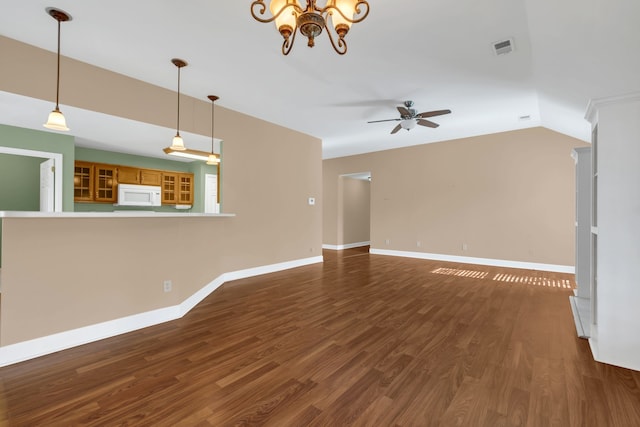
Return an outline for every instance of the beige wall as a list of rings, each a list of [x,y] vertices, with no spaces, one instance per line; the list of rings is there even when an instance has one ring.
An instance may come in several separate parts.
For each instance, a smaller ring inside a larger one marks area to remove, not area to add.
[[[368,242],[370,238],[370,182],[366,180],[352,178],[344,176],[340,178],[342,189],[342,214],[338,213],[338,222],[339,226],[338,235],[338,245],[347,245],[357,243]]]
[[[3,219],[2,305],[0,311],[0,342],[2,346],[180,303],[222,273],[321,256],[322,204],[322,151],[321,140],[221,107],[216,113],[216,136],[224,139],[221,187],[223,211],[238,215],[232,218]],[[175,125],[175,93],[137,80],[64,58],[64,104],[99,111],[170,128]],[[12,66],[0,68],[0,90],[51,100],[55,80],[50,81],[50,67],[38,66],[43,61],[56,61],[53,54],[0,36],[0,50]],[[180,129],[206,135],[210,121],[210,101],[187,98]],[[161,282],[166,279],[174,280],[174,292],[164,294]],[[315,207],[307,204],[308,196],[319,200]]]
[[[371,170],[371,247],[379,249],[429,253],[559,265],[574,265],[574,208],[575,193],[574,162],[570,156],[571,148],[586,145],[580,141],[543,128],[528,129],[333,159],[323,161],[324,244],[337,244],[338,184],[340,175]]]

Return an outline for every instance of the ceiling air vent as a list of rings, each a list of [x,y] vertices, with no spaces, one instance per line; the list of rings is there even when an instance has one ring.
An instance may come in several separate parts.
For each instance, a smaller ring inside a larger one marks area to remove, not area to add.
[[[512,38],[500,41],[496,42],[493,43],[493,49],[496,55],[502,55],[510,53],[514,50],[514,46]]]

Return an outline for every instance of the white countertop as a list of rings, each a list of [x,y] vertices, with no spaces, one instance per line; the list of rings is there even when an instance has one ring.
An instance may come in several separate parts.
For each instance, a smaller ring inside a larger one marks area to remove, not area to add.
[[[227,213],[219,213],[215,214],[207,213],[192,213],[140,211],[95,212],[49,212],[27,211],[0,211],[0,218],[119,218],[146,217],[150,218],[167,217],[181,218],[188,217],[235,217],[235,214]]]

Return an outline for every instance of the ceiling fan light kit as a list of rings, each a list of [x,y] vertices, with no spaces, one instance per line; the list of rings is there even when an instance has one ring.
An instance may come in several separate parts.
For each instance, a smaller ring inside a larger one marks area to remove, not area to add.
[[[375,123],[391,121],[401,121],[391,132],[391,134],[397,133],[400,129],[404,129],[408,131],[414,128],[418,125],[432,128],[436,128],[440,125],[432,121],[425,119],[428,117],[433,117],[451,113],[450,109],[442,110],[437,110],[420,113],[417,113],[415,109],[412,108],[414,104],[413,101],[408,100],[404,102],[404,106],[396,106],[397,109],[400,114],[399,118],[370,121],[367,123]]]
[[[283,37],[282,53],[287,56],[293,47],[298,28],[302,35],[308,38],[307,45],[312,48],[315,44],[315,39],[325,28],[333,49],[340,55],[347,53],[347,46],[345,38],[350,29],[352,24],[362,22],[367,16],[369,12],[369,3],[365,0],[327,0],[324,7],[318,7],[315,0],[305,0],[306,8],[303,8],[298,0],[270,0],[269,5],[270,17],[264,17],[267,9],[265,0],[254,0],[251,5],[251,13],[254,19],[262,23],[275,22],[277,29]],[[332,24],[331,27],[327,25],[330,20]]]
[[[49,129],[60,131],[70,131],[66,124],[66,120],[59,108],[60,69],[60,44],[61,22],[66,22],[72,20],[71,16],[67,13],[58,9],[49,7],[51,8],[46,8],[46,12],[57,21],[58,26],[57,37],[57,67],[56,90],[56,104],[54,110],[49,114],[47,122],[43,126]]]

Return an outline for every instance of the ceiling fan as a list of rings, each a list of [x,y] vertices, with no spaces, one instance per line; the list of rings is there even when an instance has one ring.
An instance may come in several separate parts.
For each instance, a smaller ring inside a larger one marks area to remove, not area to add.
[[[367,123],[374,123],[390,121],[401,121],[391,132],[391,134],[395,134],[401,129],[405,129],[408,131],[412,129],[417,125],[435,128],[439,126],[437,123],[425,119],[427,118],[451,113],[451,110],[438,110],[420,113],[416,113],[416,110],[412,108],[414,104],[413,101],[408,100],[404,102],[404,106],[396,106],[400,114],[400,118],[382,120],[370,121]]]

